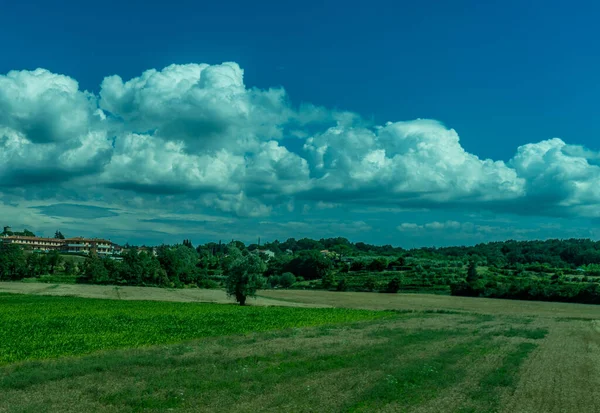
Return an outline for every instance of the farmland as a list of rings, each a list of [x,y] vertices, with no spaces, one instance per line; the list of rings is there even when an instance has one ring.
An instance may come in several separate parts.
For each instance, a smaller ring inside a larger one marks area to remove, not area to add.
[[[0,294],[2,330],[0,344],[0,412],[27,411],[207,411],[303,411],[520,412],[591,412],[600,410],[600,318],[595,306],[560,303],[528,302],[418,294],[339,293],[322,291],[264,290],[251,307],[181,302],[142,301],[134,294],[135,287],[123,287],[121,299],[116,295],[110,300],[16,294]],[[103,286],[76,286],[70,286],[69,294],[90,294],[89,287],[109,289]],[[15,284],[42,289],[49,285]],[[331,306],[348,308],[308,308],[304,306]],[[170,293],[184,294],[194,290],[175,290]],[[392,311],[353,310],[357,307]],[[8,290],[7,283],[2,283],[0,290]],[[271,307],[276,302],[289,307]],[[190,301],[183,294],[180,301]]]
[[[229,305],[194,304],[147,301],[142,302],[97,300],[72,297],[51,297],[19,295],[0,295],[0,364],[18,361],[88,353],[93,351],[125,347],[133,347],[174,342],[210,336],[220,336],[277,329],[291,328],[390,317],[389,313],[359,310],[335,309],[295,309],[292,313],[281,307],[241,307]]]

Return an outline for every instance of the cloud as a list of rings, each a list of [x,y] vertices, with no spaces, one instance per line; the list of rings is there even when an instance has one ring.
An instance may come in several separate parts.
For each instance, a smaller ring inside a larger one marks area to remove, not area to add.
[[[537,143],[524,145],[518,148],[517,153],[509,164],[525,179],[528,199],[529,203],[534,203],[539,212],[545,212],[562,214],[570,212],[575,215],[600,216],[598,209],[600,202],[600,167],[594,164],[600,155],[579,146],[568,145],[560,139],[556,138]]]
[[[321,134],[308,139],[305,148],[312,156],[312,165],[317,174],[316,187],[321,189],[319,194],[325,197],[341,196],[349,200],[366,200],[388,203],[443,203],[452,201],[465,203],[485,202],[518,198],[523,196],[525,182],[516,172],[501,161],[481,160],[475,155],[467,153],[460,145],[458,135],[454,130],[448,129],[438,122],[429,120],[415,120],[416,121],[390,123],[374,129],[347,127],[334,127]]]
[[[110,209],[96,206],[69,204],[53,204],[51,205],[29,207],[31,208],[38,209],[42,214],[54,217],[63,217],[85,219],[91,219],[111,217],[117,217],[119,214]]]
[[[145,71],[142,75],[125,82],[117,75],[105,78],[101,85],[100,96],[100,107],[125,121],[124,127],[133,132],[141,133],[152,130],[158,138],[184,142],[186,151],[196,153],[205,150],[219,150],[225,148],[237,153],[254,147],[262,140],[280,139],[282,135],[281,126],[292,118],[294,114],[287,104],[285,92],[281,89],[246,89],[243,80],[243,71],[237,63],[227,62],[220,65],[194,64],[168,66],[160,71],[154,69]]]
[[[171,65],[160,70],[150,69],[127,81],[115,74],[102,80],[98,94],[80,90],[77,80],[45,70],[13,71],[0,76],[0,188],[18,206],[20,200],[45,200],[45,204],[82,205],[91,200],[107,203],[130,218],[148,210],[161,216],[168,212],[196,211],[200,214],[255,219],[273,216],[286,222],[328,214],[339,219],[328,224],[341,231],[366,231],[379,214],[434,214],[422,224],[394,222],[400,231],[494,231],[493,227],[464,222],[457,217],[439,219],[443,211],[459,214],[483,211],[529,216],[600,218],[600,153],[555,138],[515,148],[515,156],[507,162],[481,158],[463,149],[458,132],[435,120],[421,119],[374,125],[356,113],[335,111],[309,104],[294,106],[283,88],[258,89],[245,86],[243,69],[234,62],[215,65],[201,64]],[[341,217],[351,209],[357,227]],[[77,210],[66,206],[69,217],[79,217]],[[123,216],[98,218],[117,223]],[[111,229],[126,228],[121,220]],[[54,211],[48,205],[38,212]]]
[[[77,81],[69,77],[52,73],[43,69],[38,69],[33,71],[12,71],[4,76],[0,75],[0,125],[7,127],[21,134],[35,144],[42,144],[72,140],[86,134],[93,122],[97,108],[95,95],[79,90]]]
[[[415,223],[403,223],[396,228],[400,231],[410,231],[420,229],[423,227]]]
[[[421,225],[414,223],[403,223],[396,228],[400,231],[430,230],[438,231],[441,230],[456,230],[469,228],[470,229],[474,228],[473,224],[469,222],[463,223],[457,221],[449,220],[445,222],[441,222],[435,221],[426,223]]]
[[[0,75],[0,187],[15,187],[67,181],[75,177],[97,173],[111,157],[111,144],[107,134],[109,129],[104,113],[98,109],[96,97],[88,92],[80,91],[75,80],[66,76],[54,74],[44,69],[38,69],[34,71],[12,71],[5,75]]]

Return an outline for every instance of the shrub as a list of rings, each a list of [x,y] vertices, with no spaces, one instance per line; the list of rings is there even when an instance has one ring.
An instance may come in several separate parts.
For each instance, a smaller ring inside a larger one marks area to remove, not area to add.
[[[273,288],[279,285],[280,281],[280,277],[275,275],[274,275],[268,278],[268,285],[272,288]]]
[[[366,269],[367,267],[366,263],[363,261],[359,261],[361,260],[357,261],[353,261],[350,266],[350,270],[353,271],[361,271]]]
[[[345,278],[342,278],[338,283],[336,287],[336,290],[339,291],[346,291],[348,288],[348,286]]]
[[[202,280],[198,281],[197,285],[199,288],[208,289],[215,289],[219,288],[219,284],[216,282],[210,279],[200,279]]]
[[[390,293],[397,293],[400,289],[401,285],[401,281],[398,277],[394,277],[388,284],[386,288],[385,292]]]
[[[364,290],[369,291],[374,291],[376,287],[376,283],[374,277],[368,277],[365,281],[363,285]]]
[[[333,287],[335,283],[335,279],[333,273],[329,272],[321,279],[322,288],[327,289],[329,289]]]
[[[383,271],[387,268],[388,264],[387,260],[386,260],[382,258],[376,258],[369,263],[367,269],[371,271],[374,271],[379,272]]]
[[[279,283],[282,287],[287,288],[291,287],[296,281],[296,277],[292,273],[288,272],[284,272],[279,279]]]

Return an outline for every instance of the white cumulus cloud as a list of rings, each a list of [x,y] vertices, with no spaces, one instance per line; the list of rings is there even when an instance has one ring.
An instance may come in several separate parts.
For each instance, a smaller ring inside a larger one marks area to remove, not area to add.
[[[509,162],[481,158],[463,149],[458,132],[434,120],[397,121],[373,126],[356,114],[329,110],[309,104],[294,107],[283,88],[262,89],[245,86],[243,69],[236,63],[228,62],[217,65],[199,64],[171,65],[161,70],[150,69],[127,81],[116,75],[104,78],[97,94],[80,90],[77,80],[42,69],[31,71],[12,71],[0,77],[0,187],[12,190],[37,187],[37,197],[60,193],[64,202],[89,196],[99,200],[106,197],[134,209],[131,199],[142,199],[137,203],[191,210],[200,206],[233,215],[255,217],[287,210],[291,215],[297,202],[307,216],[350,203],[391,211],[443,208],[489,210],[497,212],[592,217],[600,216],[600,153],[555,138],[521,146]],[[459,221],[431,221],[427,224],[401,224],[399,230],[468,230]]]

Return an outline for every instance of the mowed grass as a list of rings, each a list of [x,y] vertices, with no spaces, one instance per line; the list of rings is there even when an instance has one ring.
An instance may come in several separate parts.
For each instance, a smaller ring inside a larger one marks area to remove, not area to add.
[[[42,325],[47,335],[37,335],[36,351],[53,346],[58,349],[49,355],[27,356],[28,360],[0,365],[0,412],[161,412],[165,411],[186,412],[462,412],[600,412],[600,321],[588,318],[565,318],[583,313],[577,305],[570,314],[567,307],[553,318],[544,306],[539,315],[504,311],[494,315],[485,304],[481,314],[432,307],[421,311],[362,311],[327,308],[240,307],[232,305],[105,300],[46,296],[0,295],[0,322],[7,318],[5,308],[10,307],[27,328],[20,332],[13,326],[12,335],[26,344],[35,341],[27,335]],[[0,336],[0,349],[9,348]],[[21,342],[13,338],[12,346],[21,347]],[[80,337],[70,343],[68,335]]]
[[[315,308],[249,307],[195,303],[182,303],[151,301],[127,301],[7,294],[0,294],[0,364],[33,359],[40,359],[68,355],[77,355],[100,350],[168,343],[213,336],[222,336],[245,333],[384,318],[394,316],[390,313],[359,310]]]
[[[526,335],[529,328],[526,323],[473,315],[418,313],[398,313],[384,318],[302,328],[266,331],[234,336],[214,337],[178,344],[102,352],[76,358],[64,358],[13,364],[0,368],[0,411],[112,412],[159,411],[204,412],[254,412],[258,411],[313,412],[371,412],[375,411],[474,412],[497,411],[506,392],[512,392],[519,380],[520,367],[544,339],[534,339],[515,335],[519,331]],[[516,324],[520,327],[508,335],[498,333]]]

